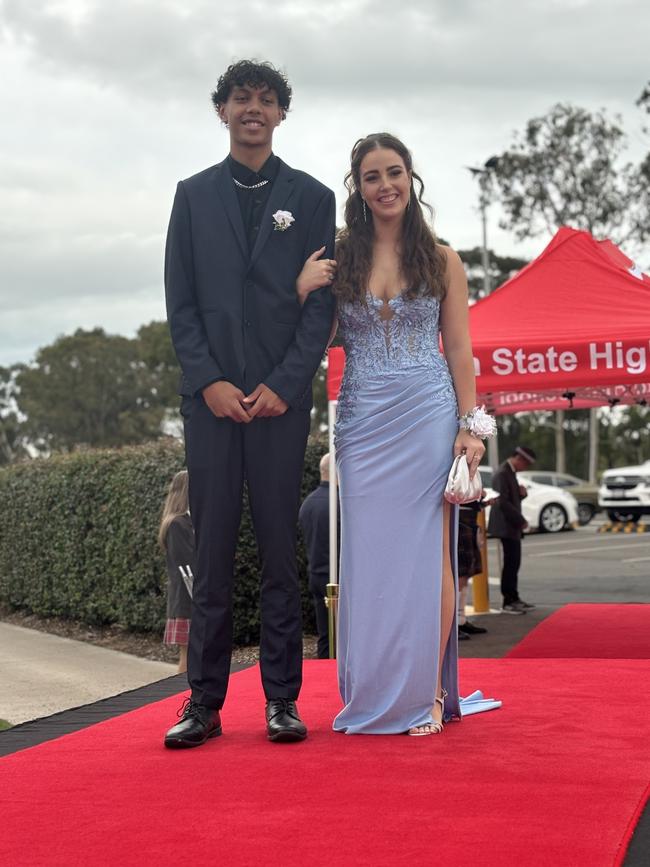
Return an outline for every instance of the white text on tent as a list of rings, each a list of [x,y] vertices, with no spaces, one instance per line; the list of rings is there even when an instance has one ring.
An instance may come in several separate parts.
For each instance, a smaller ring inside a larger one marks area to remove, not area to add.
[[[545,351],[527,351],[521,347],[514,350],[506,347],[497,348],[492,353],[492,369],[495,374],[505,376],[515,373],[522,374],[536,374],[572,372],[578,368],[578,355],[570,350],[559,350],[550,345]],[[646,347],[642,345],[624,347],[622,341],[607,341],[588,343],[590,369],[597,370],[601,368],[612,369],[624,369],[632,376],[646,372],[648,353]],[[475,372],[477,376],[481,375],[480,359],[474,358]]]

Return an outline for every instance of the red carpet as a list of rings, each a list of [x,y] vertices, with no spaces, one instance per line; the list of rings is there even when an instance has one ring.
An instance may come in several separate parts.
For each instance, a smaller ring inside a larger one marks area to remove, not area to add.
[[[480,686],[486,694],[503,699],[503,708],[449,725],[442,735],[416,739],[403,736],[347,736],[330,732],[331,720],[337,708],[334,663],[308,661],[301,707],[312,734],[303,744],[281,745],[267,743],[262,730],[262,697],[256,668],[234,675],[224,719],[225,735],[194,751],[172,752],[162,748],[162,737],[181,701],[175,697],[0,760],[0,863],[17,867],[41,865],[66,867],[199,864],[233,867],[338,867],[447,864],[530,867],[597,867],[622,863],[625,845],[643,806],[650,773],[650,694],[640,685],[649,681],[650,660],[462,660],[461,676],[464,693]]]
[[[650,659],[650,604],[567,604],[543,621],[505,656],[509,658],[580,658],[603,659]]]

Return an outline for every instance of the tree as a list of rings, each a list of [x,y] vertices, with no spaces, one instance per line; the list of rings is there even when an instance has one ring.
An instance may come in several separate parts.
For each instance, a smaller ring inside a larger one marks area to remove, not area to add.
[[[514,232],[520,241],[547,232],[552,235],[562,224],[584,229],[599,237],[608,237],[618,243],[628,240],[641,241],[650,235],[650,224],[647,197],[639,196],[643,169],[620,161],[626,145],[626,135],[618,123],[609,119],[603,111],[594,113],[568,104],[557,104],[546,115],[529,120],[523,134],[516,134],[510,148],[501,155],[493,171],[498,197],[506,215],[501,226]]]
[[[558,413],[547,410],[503,416],[499,420],[499,448],[501,457],[509,456],[518,444],[523,443],[530,446],[536,452],[537,458],[534,469],[565,471],[585,479],[589,474],[588,455],[585,446],[585,440],[589,432],[590,410],[567,409]],[[560,470],[557,464],[557,449],[558,423],[560,423],[566,452],[566,464],[564,470]],[[600,430],[602,446],[606,448],[607,436],[606,427]],[[600,469],[607,468],[609,455],[601,463]]]
[[[111,447],[137,443],[160,435],[165,408],[158,393],[159,381],[142,359],[138,341],[105,333],[100,327],[90,331],[79,329],[72,335],[58,338],[54,343],[39,350],[33,365],[22,367],[16,379],[18,409],[26,416],[25,430],[35,445],[43,451],[71,449],[76,446]]]
[[[477,300],[483,297],[483,271],[482,250],[479,246],[469,250],[459,250],[458,253],[464,264],[468,279],[469,295],[472,300]],[[493,288],[497,288],[513,276],[520,270],[528,264],[528,260],[515,257],[499,256],[489,249],[488,254],[490,269],[490,283]]]
[[[5,465],[28,455],[28,450],[16,401],[17,393],[16,378],[21,366],[16,366],[9,368],[0,367],[0,465]]]
[[[650,459],[650,408],[640,405],[628,407],[616,407],[613,411],[603,414],[603,422],[604,434],[601,438],[602,457],[600,465],[601,469],[619,466],[640,464]]]
[[[636,189],[638,197],[645,209],[646,213],[650,213],[650,150],[643,160],[639,168],[636,178]],[[647,114],[650,114],[650,82],[649,80],[636,102],[637,106],[641,107]],[[647,126],[643,126],[643,131],[646,136],[650,135],[650,130]]]
[[[516,134],[511,147],[499,157],[490,176],[496,184],[499,199],[506,216],[500,225],[510,230],[521,240],[547,232],[553,235],[562,224],[584,229],[598,237],[608,237],[620,244],[626,241],[640,242],[650,235],[650,197],[648,190],[649,159],[636,168],[630,163],[621,164],[621,156],[626,146],[626,136],[619,124],[609,119],[603,111],[594,113],[568,104],[557,104],[545,116],[529,119],[523,134]],[[559,414],[556,418],[556,457],[558,465],[564,463],[563,418]],[[598,425],[597,413],[595,409],[591,413],[591,425]],[[597,460],[596,451],[589,467],[595,472]],[[642,94],[640,101],[646,104],[646,97]]]
[[[178,406],[178,387],[181,370],[174,351],[167,321],[153,321],[141,326],[137,333],[138,353],[140,359],[146,366],[152,380],[151,386],[161,403],[165,406],[176,411]]]

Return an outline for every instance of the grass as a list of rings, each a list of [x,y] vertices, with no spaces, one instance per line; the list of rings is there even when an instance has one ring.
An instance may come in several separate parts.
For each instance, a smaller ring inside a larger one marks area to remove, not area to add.
[[[4,720],[0,719],[0,731],[2,731],[8,729],[12,727],[10,723]]]

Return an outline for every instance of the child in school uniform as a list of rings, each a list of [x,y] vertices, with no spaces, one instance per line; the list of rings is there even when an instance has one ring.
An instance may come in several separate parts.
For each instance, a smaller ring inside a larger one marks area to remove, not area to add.
[[[167,619],[163,642],[168,645],[176,645],[179,649],[178,673],[187,671],[187,649],[191,616],[192,588],[196,566],[194,532],[189,512],[187,471],[183,470],[177,473],[172,480],[163,509],[158,538],[160,544],[165,553],[168,579],[167,588]]]

